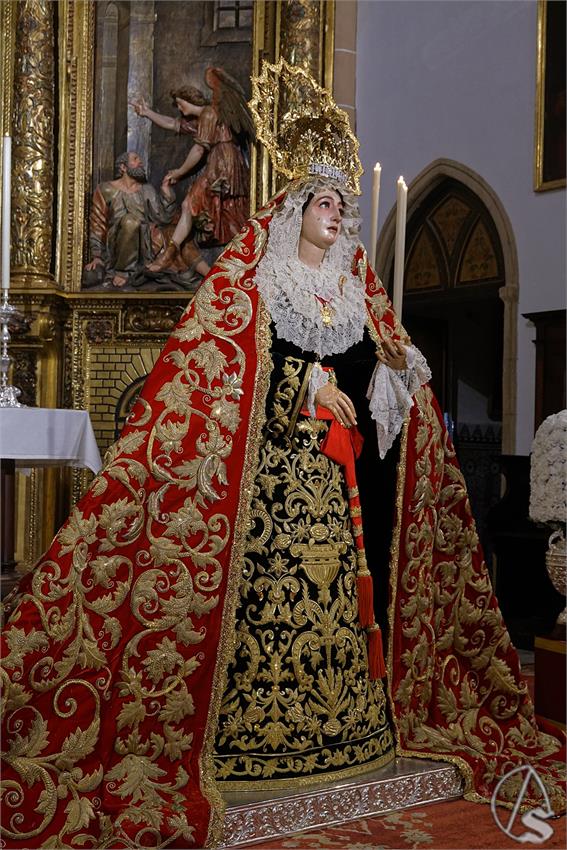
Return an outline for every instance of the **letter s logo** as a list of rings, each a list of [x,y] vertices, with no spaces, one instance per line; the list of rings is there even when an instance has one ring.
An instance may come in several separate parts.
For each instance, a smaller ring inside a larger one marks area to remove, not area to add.
[[[539,807],[524,813],[521,818],[522,824],[529,829],[536,831],[534,832],[526,832],[516,838],[522,843],[531,842],[540,844],[546,841],[553,835],[553,828],[544,822],[545,819],[549,818],[552,812],[543,810],[543,808]]]

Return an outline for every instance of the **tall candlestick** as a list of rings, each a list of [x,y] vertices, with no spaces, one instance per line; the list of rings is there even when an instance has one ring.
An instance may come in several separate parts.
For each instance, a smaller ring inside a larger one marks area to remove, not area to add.
[[[3,137],[2,162],[2,270],[2,288],[8,291],[10,284],[10,230],[11,208],[11,137],[7,135]]]
[[[10,322],[23,317],[8,301],[10,281],[10,229],[11,207],[11,138],[7,134],[3,138],[2,155],[2,193],[1,208],[2,212],[1,245],[2,254],[1,269],[2,298],[0,304],[0,407],[19,407],[23,406],[18,400],[22,390],[9,384],[9,375],[11,364],[11,358],[9,352],[10,330]]]
[[[380,192],[381,167],[380,163],[376,163],[374,167],[373,174],[372,199],[371,218],[370,249],[370,264],[374,269],[376,258],[376,249],[378,226],[379,194]]]
[[[401,175],[397,182],[397,199],[396,222],[395,253],[394,278],[393,301],[393,308],[401,322],[403,294],[404,267],[405,253],[406,214],[407,212],[407,187],[403,177]]]

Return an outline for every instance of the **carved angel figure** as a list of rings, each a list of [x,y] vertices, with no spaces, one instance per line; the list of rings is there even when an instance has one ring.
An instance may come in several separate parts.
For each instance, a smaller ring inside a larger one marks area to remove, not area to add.
[[[175,260],[182,244],[189,235],[195,219],[200,216],[210,219],[210,225],[200,245],[225,246],[239,231],[249,216],[249,169],[245,157],[248,144],[254,139],[254,128],[243,91],[238,82],[221,67],[209,67],[204,78],[213,93],[211,103],[198,88],[188,86],[172,90],[173,105],[180,111],[180,117],[175,118],[155,112],[142,99],[131,103],[137,114],[147,118],[162,128],[193,137],[194,141],[183,163],[166,175],[171,186],[196,169],[204,160],[204,167],[192,183],[183,201],[179,220],[167,247],[147,269],[152,272],[158,272],[170,266]],[[206,274],[210,268],[202,257],[196,266],[198,273]]]

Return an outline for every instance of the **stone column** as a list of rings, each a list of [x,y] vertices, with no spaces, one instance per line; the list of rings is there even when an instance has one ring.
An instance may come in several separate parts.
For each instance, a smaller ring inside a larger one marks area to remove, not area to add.
[[[12,285],[16,288],[43,288],[53,285],[52,260],[54,165],[54,93],[55,83],[54,22],[55,4],[48,0],[20,0],[17,6],[12,122],[13,146],[12,177]]]
[[[503,350],[502,381],[502,454],[515,454],[516,428],[517,380],[517,338],[518,286],[509,284],[499,288],[499,296],[504,304]]]
[[[135,0],[130,5],[128,99],[144,98],[148,104],[153,105],[153,66],[150,60],[154,49],[154,33],[155,11],[153,2]],[[129,150],[139,153],[149,173],[150,162],[149,158],[152,122],[136,115],[133,109],[128,108],[128,119],[127,144]]]
[[[356,44],[357,22],[357,0],[341,0],[336,6],[335,26],[333,92],[335,100],[339,106],[347,112],[353,131],[356,132]]]

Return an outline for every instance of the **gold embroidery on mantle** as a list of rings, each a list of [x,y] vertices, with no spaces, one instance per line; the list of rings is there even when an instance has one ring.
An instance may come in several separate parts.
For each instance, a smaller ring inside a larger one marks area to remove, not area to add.
[[[412,642],[401,658],[404,674],[392,692],[393,657],[391,644],[388,649],[388,692],[396,733],[396,754],[452,762],[459,767],[465,779],[465,798],[485,803],[489,799],[472,790],[473,776],[470,765],[453,752],[462,748],[483,761],[483,780],[489,784],[496,778],[497,758],[505,749],[523,764],[528,756],[519,747],[524,747],[538,759],[554,753],[558,741],[536,730],[532,704],[525,700],[526,688],[503,658],[510,641],[497,606],[492,608],[493,594],[487,570],[473,571],[472,555],[478,544],[462,473],[452,462],[455,454],[433,406],[430,387],[422,387],[416,394],[418,425],[414,438],[416,454],[416,479],[409,502],[410,522],[400,539],[407,444],[406,424],[398,469],[397,520],[392,542],[389,622],[392,633],[396,611],[401,613],[403,635]],[[508,802],[501,796],[500,803],[513,807],[516,792],[510,785],[505,792],[511,794]],[[474,641],[465,640],[465,628],[478,623]],[[400,575],[398,564],[400,550],[409,560]],[[436,709],[442,713],[446,722],[442,726],[433,720]],[[506,733],[504,724],[511,717],[517,718],[514,727]],[[441,556],[436,563],[431,559],[434,547]],[[548,789],[551,798],[558,795],[551,782]]]
[[[221,261],[218,274],[210,276],[195,299],[195,309],[172,335],[179,342],[163,356],[171,375],[152,398],[140,398],[129,419],[129,428],[106,455],[104,469],[92,483],[90,511],[77,507],[56,537],[52,557],[41,560],[33,573],[32,593],[28,596],[38,613],[38,627],[25,632],[14,619],[8,622],[5,635],[10,652],[3,659],[7,724],[15,732],[6,758],[21,781],[11,779],[5,788],[14,804],[14,818],[2,828],[8,837],[25,841],[47,829],[57,812],[63,824],[49,846],[83,846],[97,816],[99,785],[118,799],[116,815],[101,815],[99,847],[141,847],[150,831],[158,835],[168,808],[168,842],[192,842],[193,827],[187,819],[184,790],[190,777],[182,763],[192,749],[193,735],[184,724],[199,708],[199,693],[192,690],[192,675],[201,665],[206,627],[195,622],[218,605],[222,555],[231,536],[228,517],[214,507],[227,483],[226,462],[232,452],[232,438],[240,420],[241,385],[247,363],[237,337],[247,328],[253,312],[248,293],[229,284],[255,264],[233,256]],[[113,760],[105,775],[97,749],[102,701],[108,698],[115,652],[122,639],[122,622],[136,622],[136,634],[121,646],[119,680],[113,699],[120,701]],[[23,788],[37,783],[42,785],[33,821],[18,818],[18,800],[24,800]],[[50,691],[51,712],[39,716],[33,698]],[[80,724],[72,725],[79,693],[68,694],[70,685],[83,689]],[[24,656],[37,655],[27,679],[18,679]],[[76,764],[89,755],[92,767],[87,774]],[[265,238],[258,225],[254,225],[257,251]],[[92,681],[76,676],[73,671],[95,671]],[[136,551],[135,564],[128,556],[138,540],[147,539]],[[130,837],[121,826],[127,823],[140,825]],[[214,289],[216,279],[229,277],[219,294]],[[185,441],[190,428],[198,425],[197,439]],[[66,717],[67,723],[56,726],[54,717]],[[55,647],[51,656],[44,654],[48,646]],[[198,565],[193,575],[187,565]]]
[[[201,760],[201,772],[204,792],[212,806],[207,845],[214,846],[221,842],[224,819],[225,803],[216,784],[213,751],[222,697],[226,690],[228,665],[234,654],[237,639],[235,628],[236,611],[240,596],[240,587],[246,538],[244,534],[236,534],[231,555],[217,660]],[[271,369],[269,315],[261,301],[258,306],[256,333],[256,346],[258,365],[247,439],[239,505],[235,521],[235,529],[247,528],[250,520],[250,495],[258,460],[258,448],[265,422],[265,402],[268,390]]]

